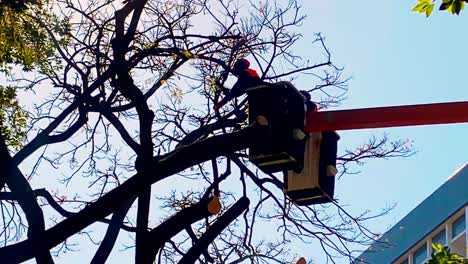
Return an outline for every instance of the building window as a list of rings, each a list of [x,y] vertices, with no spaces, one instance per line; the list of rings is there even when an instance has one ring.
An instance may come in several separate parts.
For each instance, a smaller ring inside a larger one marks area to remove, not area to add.
[[[442,230],[432,238],[432,243],[435,244],[447,245],[445,229]]]
[[[427,257],[427,249],[426,244],[423,244],[419,249],[414,252],[413,257],[413,264],[422,264],[426,261]]]
[[[455,220],[452,224],[452,239],[459,235],[460,234],[465,230],[465,215],[461,215],[460,217]]]

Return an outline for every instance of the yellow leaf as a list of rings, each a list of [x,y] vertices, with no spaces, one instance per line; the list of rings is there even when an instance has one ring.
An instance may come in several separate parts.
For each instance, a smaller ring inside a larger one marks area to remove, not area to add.
[[[188,58],[192,58],[193,57],[192,53],[189,52],[191,51],[185,50],[182,52],[185,57]]]

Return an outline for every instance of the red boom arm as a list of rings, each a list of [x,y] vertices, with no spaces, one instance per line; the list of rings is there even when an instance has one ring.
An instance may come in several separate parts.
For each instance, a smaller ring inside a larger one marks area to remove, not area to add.
[[[329,131],[389,127],[423,125],[468,122],[468,101],[463,102],[439,103],[433,104],[413,105],[358,109],[329,111],[307,113],[307,123],[305,129],[307,132],[318,131]]]

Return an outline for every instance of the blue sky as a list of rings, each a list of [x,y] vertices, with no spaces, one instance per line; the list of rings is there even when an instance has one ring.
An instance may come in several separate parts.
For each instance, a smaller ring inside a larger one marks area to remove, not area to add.
[[[322,32],[333,55],[333,61],[338,65],[345,67],[345,74],[350,77],[348,99],[337,109],[341,109],[456,101],[468,101],[466,65],[468,58],[464,48],[468,46],[468,37],[465,33],[468,17],[468,9],[458,17],[436,11],[428,20],[424,16],[409,12],[414,4],[414,1],[348,1],[326,0],[324,1],[302,1],[304,12],[309,16],[301,29],[305,41],[297,50],[313,60],[316,55],[312,52],[308,55],[308,48],[315,32]],[[361,174],[344,176],[338,183],[335,194],[341,203],[348,205],[348,210],[356,214],[369,209],[377,212],[388,205],[398,204],[390,214],[368,224],[375,232],[383,232],[393,225],[444,182],[452,173],[468,161],[467,155],[468,143],[468,124],[453,124],[451,125],[427,126],[339,132],[341,136],[340,149],[357,146],[373,135],[379,136],[385,134],[394,139],[407,138],[414,140],[414,146],[418,152],[413,157],[401,159],[373,160],[359,168]],[[64,255],[64,260],[68,263],[81,263],[84,256],[88,260],[95,250],[95,246],[87,246],[84,241],[79,252]],[[134,259],[131,251],[126,251],[111,255],[110,263],[130,262]],[[323,263],[319,247],[307,248],[304,256],[309,259],[313,258],[319,264]],[[306,83],[297,82],[298,88],[305,89]],[[97,228],[96,233],[101,232],[105,229]],[[304,248],[298,244],[298,249]],[[344,260],[338,263],[348,263]]]
[[[353,78],[349,83],[348,99],[339,107],[341,109],[456,101],[468,101],[466,65],[468,56],[464,48],[468,43],[468,38],[465,33],[468,17],[465,11],[459,17],[435,11],[429,19],[410,11],[416,1],[346,1],[328,0],[326,1],[302,1],[303,6],[308,18],[302,30],[305,37],[311,39],[314,32],[322,32],[333,54],[334,62],[345,67],[345,72]],[[383,232],[400,219],[436,189],[456,170],[468,161],[467,155],[468,143],[468,124],[459,124],[348,131],[340,133],[341,137],[340,148],[360,145],[368,136],[387,134],[392,138],[408,138],[414,140],[414,145],[417,152],[413,157],[402,159],[378,160],[370,161],[362,167],[360,175],[347,175],[338,182],[336,193],[341,202],[349,205],[348,209],[353,212],[358,212],[368,209],[377,211],[387,205],[397,203],[397,207],[388,215],[370,223],[370,227],[379,232]],[[307,45],[303,45],[301,52],[307,50]]]

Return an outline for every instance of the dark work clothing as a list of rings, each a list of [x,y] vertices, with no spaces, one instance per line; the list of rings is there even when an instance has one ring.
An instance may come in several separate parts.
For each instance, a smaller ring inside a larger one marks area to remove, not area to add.
[[[303,90],[300,91],[300,92],[305,98],[306,112],[317,112],[318,110],[318,109],[317,105],[313,102],[311,100],[311,96],[307,91]]]
[[[248,68],[240,72],[237,81],[232,88],[232,89],[226,91],[225,96],[218,104],[221,106],[225,104],[229,101],[244,94],[245,93],[247,88],[257,86],[263,84],[263,82],[260,78],[256,71]]]
[[[308,100],[305,102],[306,106],[306,112],[317,112],[318,110],[318,109],[317,105],[313,102],[309,100]]]

